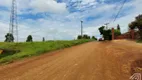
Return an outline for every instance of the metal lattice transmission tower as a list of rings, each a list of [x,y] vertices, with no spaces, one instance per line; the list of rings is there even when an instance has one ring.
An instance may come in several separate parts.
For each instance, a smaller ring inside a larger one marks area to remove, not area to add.
[[[18,43],[18,28],[17,15],[17,5],[16,0],[12,0],[12,5],[11,10],[10,19],[9,32],[10,33],[14,36],[15,40],[16,38]],[[16,37],[15,38],[15,36],[16,36]]]

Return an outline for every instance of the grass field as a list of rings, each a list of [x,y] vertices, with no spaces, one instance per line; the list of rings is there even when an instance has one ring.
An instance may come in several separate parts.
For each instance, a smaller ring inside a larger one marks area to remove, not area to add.
[[[12,54],[14,53],[8,53],[0,54],[0,63],[9,63],[14,61],[15,60],[21,59],[26,57],[35,56],[48,52],[56,50],[65,48],[80,44],[91,41],[93,40],[73,40],[71,41],[55,41],[39,42],[34,42],[26,43],[28,42],[22,43],[5,43],[1,42],[0,45],[0,49],[16,50],[19,50],[20,52],[16,53]]]

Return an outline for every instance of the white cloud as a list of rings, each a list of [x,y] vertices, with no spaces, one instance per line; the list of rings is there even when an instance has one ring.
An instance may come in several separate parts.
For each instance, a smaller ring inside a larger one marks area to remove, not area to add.
[[[65,3],[58,3],[54,0],[32,0],[30,4],[33,9],[37,12],[49,12],[58,13],[62,13],[67,12],[66,5]]]
[[[0,41],[4,41],[5,37],[5,35],[8,31],[9,29],[9,25],[6,23],[0,22]]]
[[[82,0],[82,4],[86,4],[96,2],[96,0]]]
[[[35,11],[32,11],[33,13],[44,12],[59,13],[63,13],[68,12],[66,7],[66,3],[57,3],[57,1],[53,0],[16,0],[18,8],[18,13],[21,14],[25,12],[22,12],[28,10],[26,9],[31,9]],[[10,9],[12,8],[10,8],[12,4],[12,0],[0,0],[0,6],[8,7]]]
[[[110,17],[115,12],[119,11],[114,9],[116,5],[117,4],[111,4],[109,5],[104,3],[103,5],[101,4],[96,4],[97,6],[92,9],[88,8],[85,8],[88,6],[84,6],[85,11],[83,12],[78,12],[63,14],[52,14],[51,13],[50,18],[46,16],[43,18],[37,20],[29,19],[24,20],[20,22],[19,27],[19,35],[20,41],[25,41],[27,36],[31,34],[32,36],[33,34],[33,39],[37,41],[41,41],[43,36],[44,37],[47,39],[73,39],[78,35],[80,34],[80,20],[84,20],[86,18],[90,16],[95,16],[103,13],[103,16],[99,18],[92,21],[87,22],[87,21],[83,23],[84,29],[84,34],[95,35],[96,37],[100,37],[100,32],[99,34],[98,28],[104,24],[105,23],[110,21],[111,20]],[[56,1],[52,0],[23,0],[19,0],[18,3],[19,7],[17,7],[21,10],[32,8],[34,10],[31,12],[35,13],[34,12],[38,13],[43,12],[62,13],[67,12],[66,5],[65,3],[57,3]],[[141,13],[142,13],[141,9],[142,5],[141,6],[142,2],[141,0],[134,0],[124,5],[126,6],[123,7],[132,6],[135,8],[127,12],[127,15],[117,19],[115,22],[110,24],[109,27],[116,27],[117,24],[120,24],[122,32],[126,32],[128,27],[128,23],[129,23],[134,20],[134,17]],[[0,41],[4,41],[4,35],[8,32],[9,26],[9,12],[6,12],[0,11]],[[1,3],[6,4],[3,6],[7,6],[10,5],[9,2],[2,2],[3,1],[11,1],[9,0],[0,0],[0,6],[1,4]],[[96,1],[94,0],[83,0],[85,4],[90,2],[91,3],[95,3],[91,1]],[[22,14],[26,12],[24,11],[20,13]]]
[[[116,24],[120,24],[122,33],[124,33],[128,31],[128,24],[136,19],[134,18],[140,14],[142,14],[141,7],[142,9],[142,4],[141,6],[142,2],[141,0],[134,0],[130,2],[124,5],[126,6],[123,7],[128,6],[132,6],[135,8],[133,9],[129,12],[128,13],[126,16],[119,18],[113,23],[110,24],[110,26],[115,27],[118,25]]]
[[[0,0],[0,5],[3,6],[10,7],[12,3],[11,4],[12,0]]]

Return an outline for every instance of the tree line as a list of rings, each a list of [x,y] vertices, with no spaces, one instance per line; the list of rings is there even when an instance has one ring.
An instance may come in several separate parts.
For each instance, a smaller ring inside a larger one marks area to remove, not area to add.
[[[5,38],[5,42],[14,42],[14,36],[12,34],[8,33],[5,35],[6,40]],[[77,39],[91,39],[96,40],[98,39],[94,36],[91,37],[85,34],[86,35],[80,36],[82,35],[78,35]],[[26,40],[26,42],[33,42],[33,38],[32,35],[29,35]],[[42,39],[43,43],[45,40],[44,36]]]
[[[5,38],[6,38],[4,42],[14,42],[14,38],[13,34],[9,33],[8,32],[5,36]],[[29,35],[26,40],[26,42],[33,42],[33,38],[32,35]],[[44,43],[45,39],[44,36],[42,40]]]
[[[94,36],[92,36],[92,37],[86,34],[82,35],[84,36],[78,35],[77,39],[91,39],[96,40],[98,39]]]

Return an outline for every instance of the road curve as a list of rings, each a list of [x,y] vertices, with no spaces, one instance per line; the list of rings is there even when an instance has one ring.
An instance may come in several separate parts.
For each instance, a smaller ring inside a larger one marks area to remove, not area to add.
[[[0,80],[128,80],[131,75],[131,65],[133,61],[137,60],[142,59],[142,44],[139,44],[131,41],[123,40],[115,40],[117,41],[105,42],[91,42],[65,49],[56,51],[46,54],[36,57],[34,57],[22,60],[6,65],[1,65],[0,68]]]

